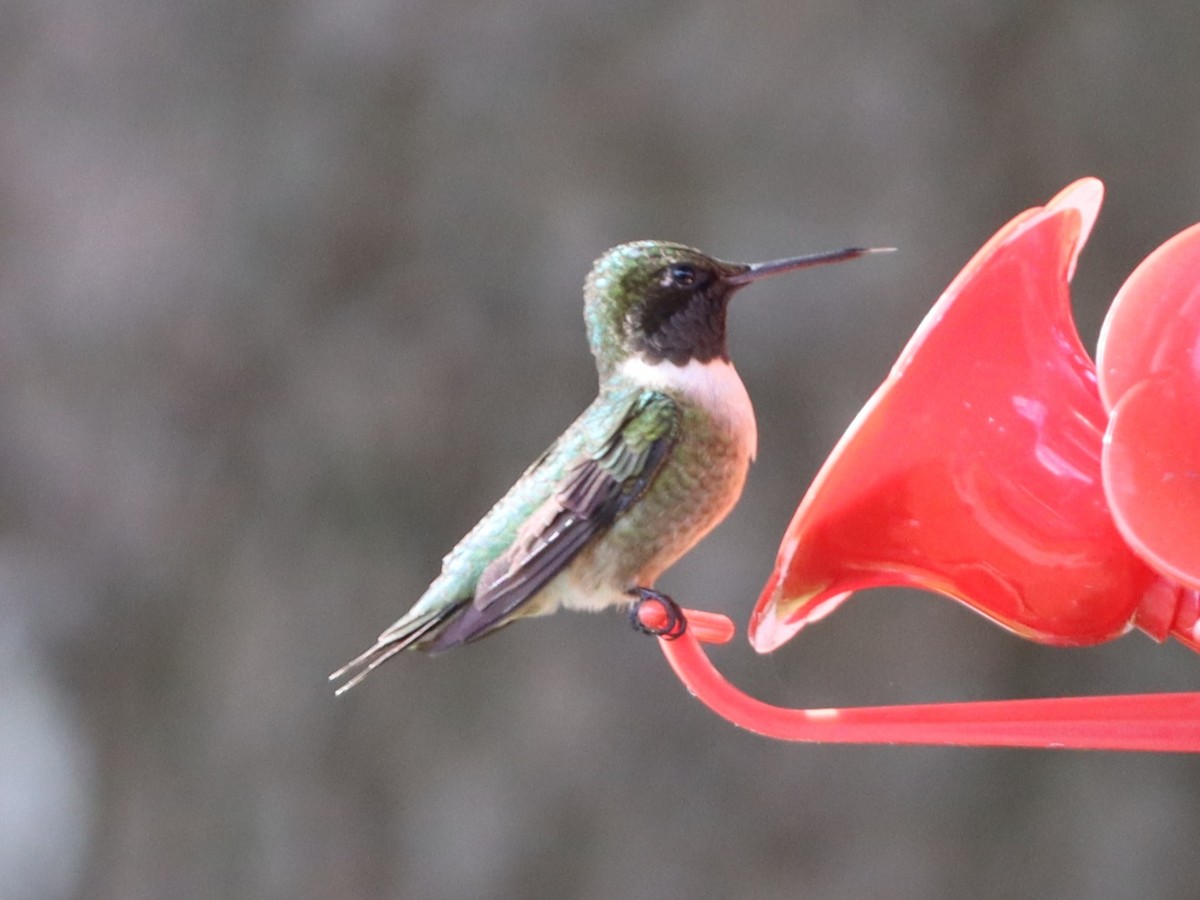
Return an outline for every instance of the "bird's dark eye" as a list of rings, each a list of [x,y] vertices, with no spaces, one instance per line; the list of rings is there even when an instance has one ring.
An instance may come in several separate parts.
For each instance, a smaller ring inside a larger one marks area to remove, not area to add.
[[[689,264],[680,264],[670,267],[669,272],[670,280],[673,286],[684,288],[694,286],[697,282],[699,277],[696,268]]]

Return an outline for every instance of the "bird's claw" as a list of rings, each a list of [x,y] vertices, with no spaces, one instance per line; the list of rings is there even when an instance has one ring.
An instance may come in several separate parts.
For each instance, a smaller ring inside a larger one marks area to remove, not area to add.
[[[630,621],[635,631],[672,641],[680,637],[687,630],[687,619],[682,609],[671,597],[649,588],[636,588],[629,592],[636,598],[630,608],[629,615]],[[641,617],[641,609],[648,601],[659,604],[666,619],[662,625],[655,626],[647,624]]]

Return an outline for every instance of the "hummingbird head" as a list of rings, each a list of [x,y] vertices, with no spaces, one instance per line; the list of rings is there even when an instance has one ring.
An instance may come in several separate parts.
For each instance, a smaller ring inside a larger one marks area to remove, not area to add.
[[[595,262],[585,287],[585,311],[591,348],[602,370],[636,354],[654,363],[666,360],[681,366],[693,358],[703,362],[726,355],[726,313],[728,301],[738,286],[726,279],[747,270],[745,266],[720,262],[690,247],[672,243],[643,241],[621,245],[608,251]]]
[[[716,359],[728,359],[726,336],[727,304],[735,292],[755,279],[808,266],[848,259],[873,251],[857,248],[751,265],[721,261],[685,245],[655,241],[626,243],[609,250],[595,262],[585,285],[585,311],[589,340],[602,377],[632,355],[654,364],[666,361],[681,366],[693,360],[704,363]]]

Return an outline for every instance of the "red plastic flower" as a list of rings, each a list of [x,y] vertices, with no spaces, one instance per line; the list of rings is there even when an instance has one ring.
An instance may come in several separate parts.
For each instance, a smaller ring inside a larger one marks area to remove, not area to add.
[[[1177,236],[1150,255],[1120,290],[1101,333],[1098,370],[1082,347],[1070,316],[1069,280],[1102,202],[1103,185],[1088,177],[1007,223],[972,259],[933,307],[883,384],[843,436],[799,506],[750,622],[750,642],[764,653],[840,605],[854,590],[887,585],[916,586],[951,596],[1018,634],[1047,643],[1079,645],[1108,640],[1136,626],[1160,640],[1169,635],[1200,651],[1200,224]],[[660,641],[664,652],[689,690],[721,716],[765,736],[802,741],[926,743],[1200,751],[1200,693],[1018,700],[894,707],[809,710],[780,709],[747,696],[728,683],[705,657],[700,641],[723,642],[733,635],[725,618],[689,610],[690,629],[677,641]],[[652,625],[652,607],[640,613]]]
[[[1071,316],[1069,278],[1099,210],[1104,189],[1098,180],[1083,178],[1042,207],[1026,211],[1002,228],[952,282],[915,334],[887,379],[838,443],[796,512],[750,624],[750,640],[760,652],[770,651],[860,589],[894,584],[924,588],[953,597],[1020,635],[1052,644],[1086,645],[1120,636],[1133,624],[1160,640],[1169,634],[1200,650],[1200,356],[1200,226],[1183,233],[1152,254],[1123,287],[1106,323],[1100,345],[1101,375],[1080,344]]]

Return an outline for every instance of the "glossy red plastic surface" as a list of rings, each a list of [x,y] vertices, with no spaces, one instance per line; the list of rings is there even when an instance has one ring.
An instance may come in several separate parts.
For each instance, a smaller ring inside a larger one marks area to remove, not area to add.
[[[1102,462],[1104,484],[1117,527],[1133,550],[1165,576],[1193,588],[1200,588],[1200,225],[1188,229],[1158,248],[1133,273],[1118,294],[1102,329],[1097,358],[1101,395],[1110,414]]]
[[[921,587],[953,597],[1020,635],[1046,643],[1084,645],[1115,638],[1135,623],[1160,639],[1170,632],[1195,647],[1196,593],[1177,584],[1174,571],[1157,572],[1132,551],[1114,521],[1101,472],[1102,438],[1109,423],[1091,360],[1080,344],[1071,316],[1068,280],[1098,212],[1104,189],[1096,179],[1082,179],[1041,207],[1024,212],[1001,229],[954,280],[914,335],[890,375],[843,436],[800,505],[780,547],[775,569],[751,617],[750,640],[761,653],[774,649],[806,625],[827,614],[855,590],[888,585]],[[1138,469],[1117,443],[1110,445],[1110,468]],[[1199,532],[1187,527],[1184,544]]]
[[[949,595],[1021,635],[1049,643],[1088,645],[1137,626],[1159,640],[1171,636],[1200,651],[1200,225],[1188,230],[1154,252],[1121,289],[1101,335],[1099,375],[1082,348],[1071,319],[1068,281],[1098,212],[1104,189],[1096,179],[1082,179],[1042,207],[1024,212],[999,231],[954,280],[915,334],[891,373],[842,438],[798,508],[751,620],[750,641],[764,653],[828,613],[855,590],[884,585],[916,586]],[[705,656],[700,641],[729,639],[715,614],[687,612],[697,626],[661,646],[677,675],[702,702],[735,724],[773,738],[796,741],[945,744],[1200,752],[1200,693],[1061,698],[844,709],[783,709],[749,697],[725,680]]]
[[[732,633],[732,622],[720,626],[718,614],[685,610],[689,628],[677,639],[660,638],[659,644],[671,667],[690,692],[713,711],[740,727],[773,739],[801,742],[866,743],[1156,751],[1165,752],[1200,752],[1200,693],[1180,693],[1054,698],[844,708],[794,709],[778,707],[749,696],[727,681],[709,660],[702,646],[711,636],[721,643]],[[638,611],[645,626],[662,627],[667,619],[660,608],[648,603]]]

